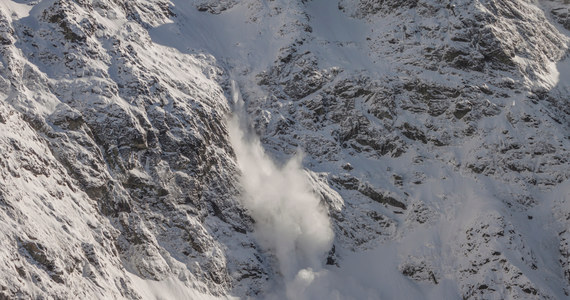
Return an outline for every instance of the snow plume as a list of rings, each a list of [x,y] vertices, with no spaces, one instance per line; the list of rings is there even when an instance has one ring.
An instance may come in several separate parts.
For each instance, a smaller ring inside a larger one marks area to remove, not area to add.
[[[279,269],[285,284],[287,299],[306,299],[305,291],[322,270],[323,261],[332,244],[333,234],[330,221],[325,210],[320,204],[320,200],[311,190],[306,172],[301,168],[301,158],[298,154],[282,167],[277,166],[265,152],[256,136],[247,133],[243,105],[236,83],[232,81],[232,97],[234,101],[235,113],[228,123],[231,141],[237,156],[237,161],[242,173],[242,183],[246,193],[242,201],[256,222],[255,227],[255,235],[260,245],[274,254],[278,261]]]

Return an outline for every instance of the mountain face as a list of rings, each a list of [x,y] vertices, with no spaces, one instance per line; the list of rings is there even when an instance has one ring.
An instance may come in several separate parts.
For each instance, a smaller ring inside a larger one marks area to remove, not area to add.
[[[563,299],[570,296],[570,5],[569,1],[491,0],[380,0],[237,1],[189,0],[4,0],[0,7],[0,299],[330,299]]]

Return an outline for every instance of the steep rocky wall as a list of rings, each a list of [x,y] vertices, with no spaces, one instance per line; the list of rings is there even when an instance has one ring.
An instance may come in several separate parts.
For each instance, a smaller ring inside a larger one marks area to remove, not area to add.
[[[3,256],[15,264],[2,264],[2,295],[11,298],[16,296],[74,298],[139,298],[126,272],[151,280],[180,279],[182,284],[200,291],[219,295],[227,293],[243,279],[244,289],[259,286],[266,275],[252,240],[246,235],[253,225],[238,202],[237,172],[225,125],[225,119],[229,109],[222,87],[226,77],[214,58],[206,53],[184,54],[153,43],[145,28],[167,22],[172,15],[168,3],[159,1],[43,1],[29,4],[12,3],[13,8],[29,11],[29,15],[11,15],[9,8],[2,7],[2,77],[3,87],[2,112],[3,180],[1,185],[4,220]],[[233,253],[227,248],[237,248],[248,244],[249,250]]]

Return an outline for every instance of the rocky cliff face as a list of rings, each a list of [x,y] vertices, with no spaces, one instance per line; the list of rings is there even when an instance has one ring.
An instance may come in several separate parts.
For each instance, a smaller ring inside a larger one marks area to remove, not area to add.
[[[236,81],[246,106],[248,119],[268,154],[280,164],[302,151],[307,180],[327,210],[335,235],[333,246],[322,262],[328,273],[315,279],[305,295],[317,297],[337,281],[347,285],[335,295],[342,298],[381,297],[552,299],[567,297],[570,292],[569,236],[570,84],[568,4],[563,1],[446,1],[424,0],[402,1],[328,0],[296,1],[161,1],[63,0],[11,1],[0,2],[0,199],[1,245],[0,298],[52,298],[255,297],[280,296],[281,277],[274,254],[255,238],[256,221],[241,201],[245,194],[226,119],[232,110],[231,81]],[[342,275],[354,277],[357,283],[345,283]],[[153,295],[158,288],[171,291]]]
[[[126,272],[151,280],[163,280],[173,277],[195,289],[217,295],[225,294],[243,277],[253,281],[263,278],[264,274],[251,238],[246,235],[251,229],[251,221],[237,202],[239,192],[234,159],[224,123],[229,107],[220,84],[225,77],[212,56],[204,54],[189,55],[152,43],[146,28],[166,22],[173,16],[167,3],[92,1],[43,1],[39,3],[4,3],[2,9],[2,28],[4,40],[2,48],[2,229],[2,255],[5,266],[2,272],[2,294],[7,297],[112,298],[139,298]],[[228,247],[253,250],[231,254]]]

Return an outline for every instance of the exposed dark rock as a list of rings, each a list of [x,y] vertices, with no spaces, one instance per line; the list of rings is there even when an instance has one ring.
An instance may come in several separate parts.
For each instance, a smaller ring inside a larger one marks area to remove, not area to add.
[[[369,185],[365,183],[366,184],[362,184],[358,187],[358,191],[362,193],[364,195],[377,202],[384,204],[386,204],[406,210],[406,205],[403,203],[390,196],[384,195],[375,190],[374,188]]]

